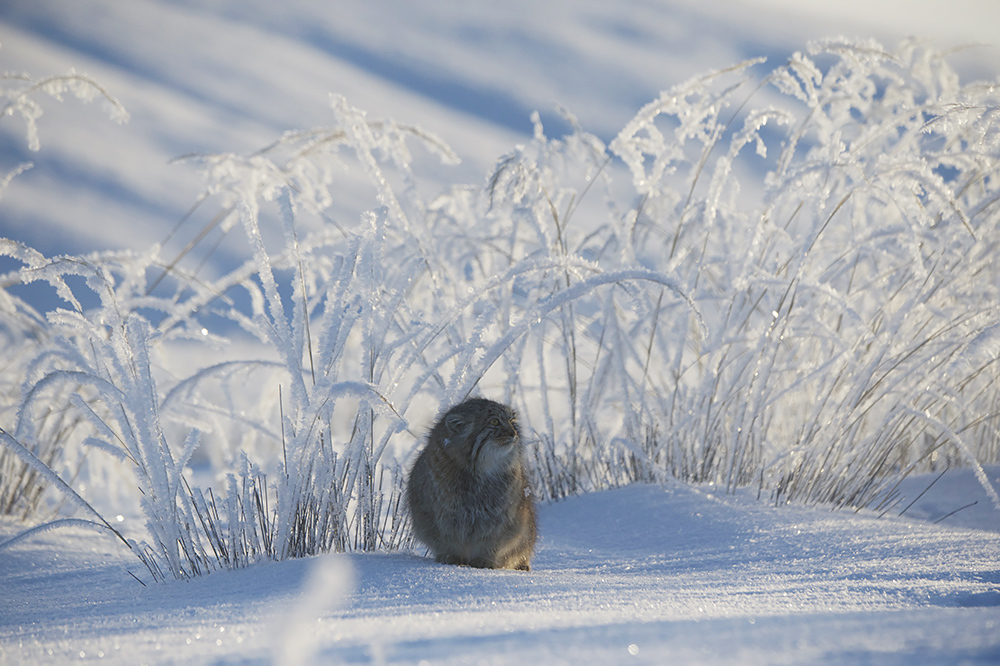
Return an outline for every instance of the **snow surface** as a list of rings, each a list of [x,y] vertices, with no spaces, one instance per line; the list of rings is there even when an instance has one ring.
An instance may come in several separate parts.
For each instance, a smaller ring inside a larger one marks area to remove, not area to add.
[[[1000,532],[896,517],[899,509],[883,517],[789,507],[772,508],[750,496],[714,496],[710,489],[671,486],[635,486],[576,497],[540,508],[540,547],[531,573],[481,570],[437,564],[420,554],[333,555],[268,564],[182,582],[141,585],[127,572],[143,577],[142,567],[111,539],[90,532],[56,531],[12,547],[0,555],[0,663],[39,664],[92,660],[113,663],[555,663],[578,664],[639,663],[996,663],[1000,658]],[[934,485],[908,512],[930,516],[942,502],[958,508],[965,494],[986,507],[990,503],[969,471],[950,471],[951,484]],[[909,480],[913,490],[927,488],[933,476]],[[1000,467],[987,469],[993,485],[1000,483]],[[981,513],[998,529],[995,510]]]
[[[532,573],[480,571],[434,564],[419,553],[335,556],[267,564],[186,582],[140,585],[145,571],[116,541],[94,532],[65,529],[36,536],[0,552],[0,665],[94,660],[115,663],[481,663],[1000,663],[1000,515],[970,471],[951,471],[935,482],[934,476],[908,479],[885,517],[765,505],[748,496],[724,497],[679,485],[632,487],[575,498],[541,508],[541,544]],[[608,140],[657,91],[708,70],[764,54],[773,66],[811,39],[840,33],[880,39],[890,46],[912,33],[945,47],[995,39],[1000,2],[804,2],[788,0],[646,2],[639,0],[511,0],[505,3],[320,1],[5,0],[0,6],[0,68],[41,77],[75,68],[102,82],[130,110],[131,122],[121,127],[74,101],[43,100],[40,153],[30,153],[16,117],[0,121],[0,174],[29,159],[36,167],[15,179],[0,202],[0,234],[51,253],[146,247],[164,238],[195,200],[201,184],[193,169],[170,161],[188,152],[252,152],[288,130],[330,123],[329,93],[343,94],[355,106],[436,132],[462,156],[463,164],[439,176],[442,182],[482,182],[496,158],[530,135],[532,109],[557,128],[556,103],[576,113],[584,127]],[[965,77],[996,79],[997,50],[992,46],[956,53],[955,62]],[[367,201],[361,194],[334,213],[347,215]],[[20,524],[2,523],[0,540],[19,532]],[[989,480],[1000,489],[999,469],[990,468]]]

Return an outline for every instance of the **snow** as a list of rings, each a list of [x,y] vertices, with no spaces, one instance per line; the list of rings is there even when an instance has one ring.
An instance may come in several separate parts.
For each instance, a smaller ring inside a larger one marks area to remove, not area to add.
[[[576,497],[540,508],[540,546],[531,573],[481,570],[437,564],[420,553],[332,555],[260,565],[183,582],[141,585],[127,572],[143,577],[140,565],[112,540],[86,532],[52,532],[4,551],[0,576],[0,662],[34,664],[92,660],[110,663],[595,663],[954,663],[962,659],[982,664],[1000,658],[1000,536],[994,510],[990,531],[897,517],[767,505],[750,496],[718,496],[706,489],[670,484],[666,486],[639,485]],[[922,498],[915,511],[931,512],[935,503],[987,499],[969,471],[950,471],[955,484],[933,501]],[[993,484],[1000,482],[1000,467],[987,469]],[[915,489],[933,478],[913,479]]]
[[[674,483],[604,491],[540,507],[540,547],[531,573],[482,571],[435,564],[420,553],[333,555],[254,566],[183,582],[153,583],[139,562],[111,536],[70,528],[39,534],[0,551],[0,663],[422,663],[998,663],[1000,655],[1000,512],[970,470],[950,470],[944,474],[906,478],[881,515],[770,505],[749,495],[730,496]],[[463,158],[459,167],[424,166],[442,182],[482,183],[497,157],[531,136],[530,112],[537,108],[548,126],[559,127],[555,104],[575,112],[583,126],[608,141],[657,92],[702,72],[764,54],[773,66],[813,38],[842,33],[876,38],[890,45],[912,33],[948,47],[995,40],[1000,2],[866,2],[806,3],[790,0],[643,2],[509,0],[505,3],[428,2],[326,2],[98,0],[7,0],[0,9],[1,68],[41,76],[76,69],[98,80],[123,102],[132,118],[124,127],[108,121],[102,109],[44,100],[40,153],[29,152],[18,118],[0,121],[0,175],[27,159],[36,166],[15,179],[0,200],[0,236],[20,240],[48,254],[127,248],[142,250],[166,237],[200,192],[200,178],[176,157],[193,152],[253,152],[287,130],[331,124],[330,93],[343,94],[352,105],[435,132]],[[996,79],[997,47],[987,46],[956,53],[954,62],[964,77]],[[353,216],[372,199],[361,178],[345,173],[347,187],[331,216]],[[238,254],[223,247],[214,260],[224,271]],[[24,526],[0,522],[0,543]],[[1000,490],[1000,467],[985,469],[993,488]]]

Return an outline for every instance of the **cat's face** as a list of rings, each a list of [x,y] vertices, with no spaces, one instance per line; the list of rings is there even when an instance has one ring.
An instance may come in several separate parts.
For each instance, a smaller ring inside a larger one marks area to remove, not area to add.
[[[490,400],[475,398],[466,401],[452,408],[444,417],[444,424],[448,434],[448,440],[453,444],[463,443],[462,451],[471,467],[480,472],[491,472],[505,467],[518,453],[521,440],[515,412],[510,407]]]

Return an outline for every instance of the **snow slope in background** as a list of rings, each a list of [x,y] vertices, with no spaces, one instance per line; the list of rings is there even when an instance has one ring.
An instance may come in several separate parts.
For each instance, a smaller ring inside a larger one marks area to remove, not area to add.
[[[75,69],[93,76],[121,100],[132,116],[125,127],[110,122],[95,108],[43,99],[42,151],[29,154],[19,118],[0,121],[0,168],[4,173],[26,159],[37,166],[14,181],[1,202],[0,235],[21,240],[48,254],[124,248],[143,249],[164,239],[198,197],[201,180],[191,167],[170,160],[194,152],[253,152],[287,131],[330,123],[329,93],[341,94],[371,115],[417,125],[443,137],[464,160],[460,167],[417,165],[432,189],[446,183],[482,183],[497,157],[531,134],[529,114],[537,108],[554,134],[565,128],[554,109],[561,104],[576,114],[585,128],[608,140],[657,92],[704,72],[764,54],[773,67],[811,39],[840,34],[877,38],[890,47],[908,35],[919,35],[945,48],[992,39],[992,26],[1000,24],[1000,4],[973,1],[942,3],[885,2],[838,4],[763,0],[735,3],[722,0],[608,3],[595,0],[518,0],[497,4],[441,0],[409,2],[347,2],[238,0],[162,2],[151,0],[8,0],[0,6],[0,63],[5,71],[26,71],[37,77]],[[957,53],[953,62],[967,78],[996,77],[996,47]],[[373,204],[367,187],[355,187],[351,174],[345,174],[344,196],[332,216],[350,219]],[[200,228],[190,221],[165,255],[182,247]],[[213,260],[219,271],[236,260],[224,244]]]
[[[260,565],[190,581],[142,587],[125,572],[144,573],[111,540],[92,534],[54,533],[3,552],[0,585],[6,591],[0,611],[0,662],[26,664],[89,660],[113,663],[388,663],[683,663],[919,663],[995,662],[1000,656],[1000,534],[890,517],[767,506],[750,497],[717,497],[706,491],[673,484],[667,487],[637,486],[587,495],[542,507],[540,547],[531,573],[484,571],[436,564],[418,554],[330,556]],[[976,494],[972,473],[952,471],[957,486]],[[994,484],[1000,483],[1000,467],[987,470]]]

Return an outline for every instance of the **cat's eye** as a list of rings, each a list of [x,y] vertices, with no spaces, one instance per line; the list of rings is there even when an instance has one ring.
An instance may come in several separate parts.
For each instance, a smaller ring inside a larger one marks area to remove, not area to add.
[[[499,421],[496,417],[494,417],[489,420],[490,425],[494,426],[499,426],[500,422]]]

